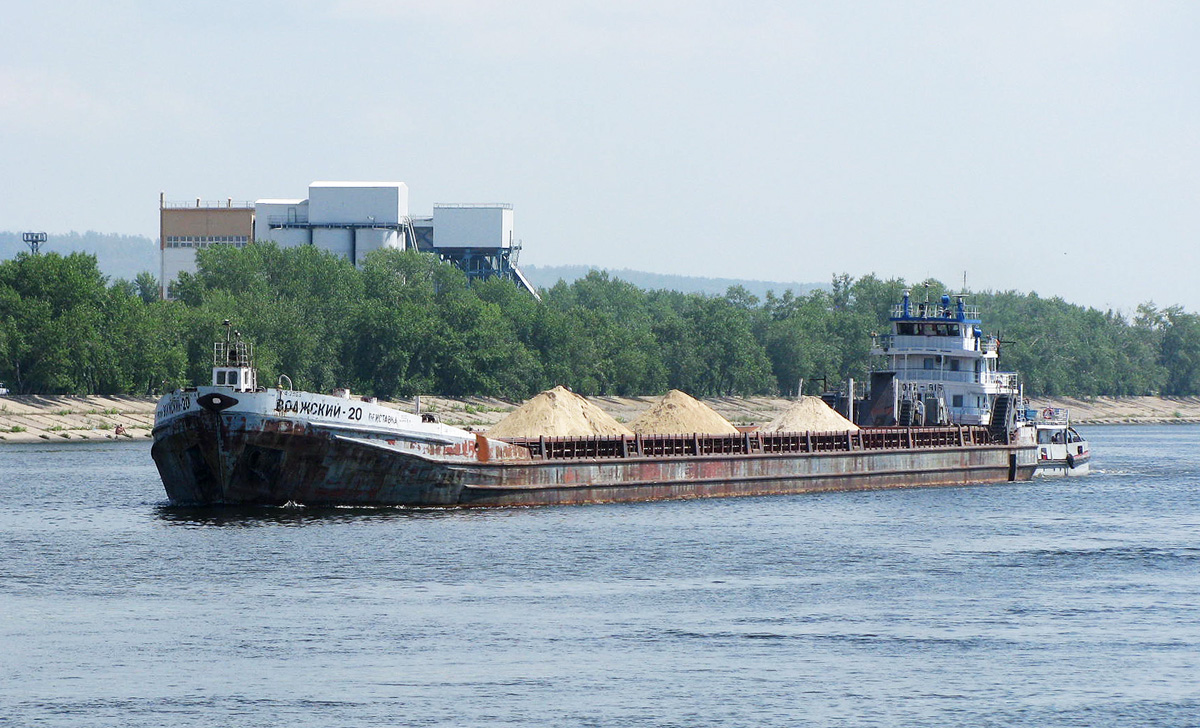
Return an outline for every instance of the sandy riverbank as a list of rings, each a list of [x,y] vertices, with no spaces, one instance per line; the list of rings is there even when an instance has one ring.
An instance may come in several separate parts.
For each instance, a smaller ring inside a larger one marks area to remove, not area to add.
[[[0,397],[0,443],[80,442],[113,440],[144,441],[151,437],[156,399],[148,397],[106,396],[11,395]],[[1040,410],[1046,407],[1064,407],[1070,410],[1072,419],[1079,425],[1121,424],[1167,424],[1200,423],[1200,397],[1171,398],[1155,397],[1033,399],[1032,406]],[[444,423],[481,429],[489,428],[519,404],[491,398],[454,399],[437,397],[421,397],[422,410],[435,412]],[[701,400],[735,425],[763,425],[774,419],[791,403],[790,399],[771,397],[728,397]],[[592,397],[591,401],[620,422],[630,422],[650,406],[658,397]],[[409,411],[415,410],[416,400],[402,400],[389,405]],[[116,435],[118,424],[124,428],[125,435]]]
[[[1185,424],[1200,423],[1200,397],[1100,397],[1087,399],[1073,398],[1048,398],[1034,399],[1031,406],[1040,410],[1046,407],[1060,407],[1068,409],[1072,420],[1076,423],[1084,425],[1123,424]]]
[[[1181,424],[1200,423],[1200,397],[1173,398],[1154,397],[1087,398],[1034,398],[1029,405],[1039,411],[1047,407],[1067,408],[1074,423],[1081,425],[1120,424]],[[445,423],[485,428],[498,421],[516,405],[499,400],[483,398],[455,399],[424,397],[421,402],[424,409],[436,411]],[[701,399],[704,403],[735,425],[764,425],[773,420],[792,404],[792,399],[775,397],[725,397]],[[649,407],[658,397],[590,397],[590,401],[622,423],[630,422]],[[413,402],[397,403],[400,408],[412,410]]]
[[[19,443],[74,442],[116,440],[136,441],[150,439],[157,399],[147,397],[111,396],[9,395],[0,397],[0,443]],[[124,435],[117,434],[119,425],[124,429]]]

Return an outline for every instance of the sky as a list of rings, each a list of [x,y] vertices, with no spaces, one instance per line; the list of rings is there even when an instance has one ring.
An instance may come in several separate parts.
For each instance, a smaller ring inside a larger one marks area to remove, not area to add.
[[[304,197],[313,180],[403,181],[409,186],[411,214],[426,215],[440,202],[512,202],[524,264],[586,264],[670,274],[822,283],[841,273],[920,281],[930,277],[971,290],[1015,290],[1130,314],[1142,301],[1200,309],[1200,2],[830,2],[690,1],[354,0],[176,3],[44,1],[6,4],[0,38],[0,229],[157,235],[159,193],[169,200]]]

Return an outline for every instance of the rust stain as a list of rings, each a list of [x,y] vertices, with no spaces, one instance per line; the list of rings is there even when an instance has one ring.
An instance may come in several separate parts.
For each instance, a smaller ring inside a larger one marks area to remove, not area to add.
[[[477,460],[482,463],[487,463],[490,459],[489,441],[482,433],[475,433],[475,448]]]

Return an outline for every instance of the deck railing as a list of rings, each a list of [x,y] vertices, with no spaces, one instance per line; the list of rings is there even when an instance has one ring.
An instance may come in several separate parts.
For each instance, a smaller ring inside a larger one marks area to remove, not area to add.
[[[949,321],[958,320],[958,309],[956,304],[952,303],[949,308],[943,307],[941,303],[932,301],[927,303],[917,302],[910,302],[907,318],[914,319]],[[979,320],[978,305],[963,305],[964,320]],[[905,318],[904,304],[900,303],[892,305],[891,318]]]
[[[940,381],[971,383],[979,381],[979,375],[972,371],[952,370],[926,369],[919,367],[911,367],[909,368],[899,368],[895,370],[898,378],[903,380]]]
[[[254,201],[236,201],[231,199],[223,200],[202,200],[198,199],[187,201],[163,201],[160,209],[169,210],[192,209],[229,209],[252,210],[256,207]]]
[[[981,379],[982,383],[987,384],[994,385],[1002,389],[1016,391],[1018,386],[1018,376],[1016,373],[1004,372],[984,372]]]
[[[953,426],[925,428],[874,428],[843,432],[766,433],[752,432],[735,435],[660,435],[504,438],[506,442],[526,447],[533,458],[546,460],[631,458],[640,457],[692,457],[738,455],[782,455],[873,450],[922,449],[949,447],[967,447],[993,444],[986,426]]]
[[[876,336],[873,342],[873,348],[880,349],[887,355],[896,355],[911,351],[915,352],[926,351],[942,352],[979,351],[983,353],[994,353],[998,351],[997,342],[993,339],[965,339],[960,336],[931,336],[906,334],[902,335],[884,334]]]
[[[214,348],[213,367],[253,367],[253,343],[239,341],[214,342]]]

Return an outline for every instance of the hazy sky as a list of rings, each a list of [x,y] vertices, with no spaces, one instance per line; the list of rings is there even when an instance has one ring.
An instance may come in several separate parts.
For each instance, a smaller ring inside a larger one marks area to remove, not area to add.
[[[411,213],[428,214],[434,202],[512,202],[525,262],[544,265],[579,263],[677,274],[821,282],[840,272],[920,280],[929,276],[974,289],[1015,289],[1128,312],[1147,299],[1200,311],[1200,2],[1010,2],[530,2],[489,0],[159,3],[42,1],[6,4],[0,30],[0,229],[129,233],[156,237],[158,192],[174,200],[305,196],[312,180],[399,180],[409,184]]]

